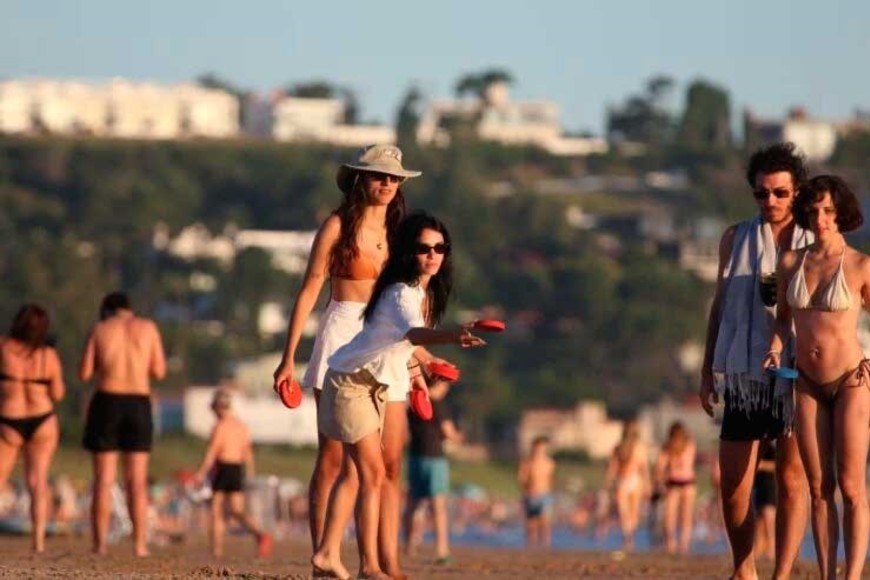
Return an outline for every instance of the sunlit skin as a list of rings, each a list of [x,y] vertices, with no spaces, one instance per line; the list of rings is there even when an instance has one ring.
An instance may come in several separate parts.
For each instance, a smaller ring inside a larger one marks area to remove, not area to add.
[[[864,357],[862,348],[857,339],[857,326],[861,307],[870,304],[870,257],[849,247],[838,226],[836,208],[829,193],[807,208],[809,227],[816,236],[816,242],[807,250],[783,252],[778,267],[778,303],[776,331],[770,345],[771,353],[765,359],[764,366],[780,366],[779,354],[793,322],[796,334],[796,363],[802,374],[796,385],[796,424],[798,444],[809,483],[812,504],[811,517],[820,572],[822,578],[835,578],[839,527],[834,492],[837,481],[844,500],[843,524],[846,555],[846,578],[859,578],[863,567],[870,528],[865,482],[865,470],[870,436],[866,427],[870,421],[870,391],[867,377],[851,376],[840,388],[832,404],[822,404],[816,397],[830,396],[811,383],[826,383],[836,380],[857,367]],[[837,272],[842,257],[846,282],[854,303],[849,310],[833,312],[817,309],[794,310],[785,302],[788,285],[800,266],[804,251],[807,253],[804,268],[807,289],[813,298],[820,289],[825,289]]]
[[[719,455],[721,470],[721,497],[723,518],[731,547],[734,568],[733,579],[757,579],[754,551],[754,511],[751,505],[751,498],[754,469],[758,459],[759,442],[721,440]],[[776,519],[776,559],[773,578],[788,578],[797,556],[806,525],[806,480],[795,437],[783,436],[777,438],[776,480],[778,492]],[[796,194],[796,185],[789,171],[776,171],[771,173],[759,172],[754,177],[752,194],[763,220],[770,226],[773,238],[778,248],[791,248],[794,227],[792,208]],[[705,355],[699,392],[702,406],[709,416],[713,416],[713,404],[719,404],[719,397],[714,388],[712,365],[713,351],[719,331],[720,315],[725,296],[726,280],[723,272],[730,260],[737,229],[735,224],[724,232],[720,241],[717,283],[708,321]]]

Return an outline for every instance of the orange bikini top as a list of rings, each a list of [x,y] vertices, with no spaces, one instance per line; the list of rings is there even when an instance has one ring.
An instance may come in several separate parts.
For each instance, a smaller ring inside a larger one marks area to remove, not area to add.
[[[353,280],[376,280],[379,274],[379,271],[368,257],[364,257],[359,252],[347,266],[343,268],[335,261],[331,264],[329,272],[331,277]]]

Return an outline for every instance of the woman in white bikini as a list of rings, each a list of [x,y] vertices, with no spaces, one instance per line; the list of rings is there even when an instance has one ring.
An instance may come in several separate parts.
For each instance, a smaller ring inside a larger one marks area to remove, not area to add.
[[[641,504],[644,497],[649,495],[651,489],[647,450],[640,438],[639,424],[633,419],[625,422],[621,441],[615,449],[608,465],[605,477],[605,488],[609,489],[615,482],[615,499],[621,528],[624,538],[624,545],[627,550],[634,549],[634,535],[639,523]]]
[[[846,578],[860,578],[866,556],[870,526],[865,478],[870,432],[870,384],[869,367],[857,338],[857,327],[861,307],[870,305],[870,257],[848,246],[843,234],[858,228],[864,222],[857,199],[843,180],[835,176],[823,175],[811,179],[796,197],[793,210],[796,222],[814,233],[816,242],[804,250],[783,252],[778,265],[778,305],[776,330],[763,366],[779,367],[783,361],[793,322],[796,336],[795,355],[799,375],[796,385],[796,427],[798,442],[811,493],[813,534],[821,578],[835,578],[839,526],[834,494],[837,481],[843,497]]]

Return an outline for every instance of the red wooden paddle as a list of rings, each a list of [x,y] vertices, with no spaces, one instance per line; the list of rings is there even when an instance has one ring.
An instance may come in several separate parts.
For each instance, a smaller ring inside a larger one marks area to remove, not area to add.
[[[285,379],[279,384],[278,393],[283,404],[287,407],[291,409],[297,408],[301,404],[302,398],[302,391],[298,382],[294,380],[290,381]]]
[[[410,393],[410,405],[413,412],[421,419],[425,421],[430,421],[433,417],[433,408],[430,400],[426,392],[422,389],[412,389]]]
[[[429,363],[427,367],[430,374],[450,382],[457,381],[460,377],[460,372],[458,368],[452,365],[445,363],[441,363],[433,361]]]
[[[473,323],[473,328],[484,331],[491,332],[502,332],[506,329],[506,325],[503,321],[487,319],[478,320]]]

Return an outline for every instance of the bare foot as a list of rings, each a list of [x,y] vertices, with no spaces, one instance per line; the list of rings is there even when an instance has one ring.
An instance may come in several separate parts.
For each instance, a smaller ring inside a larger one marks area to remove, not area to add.
[[[349,571],[343,565],[340,560],[334,560],[319,552],[312,555],[311,562],[313,568],[312,573],[312,578],[338,578],[342,580],[350,580],[351,576]]]
[[[136,557],[141,557],[139,558],[151,556],[150,555],[150,553],[147,547],[141,547],[135,549],[134,553]]]
[[[107,546],[103,545],[101,546],[94,546],[92,550],[92,554],[99,556],[104,556],[108,554],[108,551]]]

